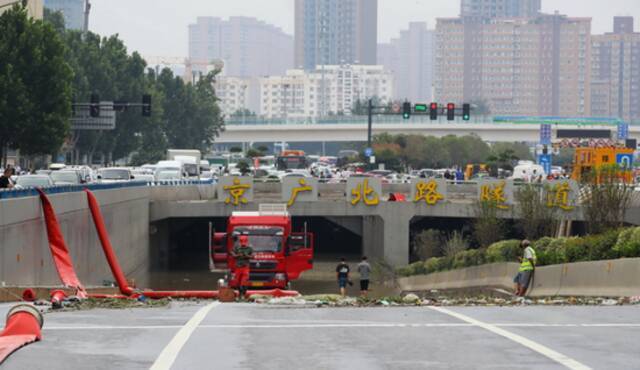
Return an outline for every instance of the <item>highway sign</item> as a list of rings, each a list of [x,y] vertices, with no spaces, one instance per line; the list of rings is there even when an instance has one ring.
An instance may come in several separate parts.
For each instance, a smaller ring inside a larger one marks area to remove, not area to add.
[[[616,162],[620,167],[627,168],[632,168],[633,160],[633,154],[617,154],[616,157]]]
[[[551,125],[547,124],[541,124],[540,127],[540,143],[544,145],[551,145],[552,135]]]
[[[618,124],[617,134],[618,140],[626,140],[629,136],[629,124],[625,123],[622,123]]]
[[[115,129],[116,123],[116,113],[113,109],[113,102],[100,102],[100,117],[91,117],[89,105],[84,106],[80,105],[75,107],[75,114],[70,121],[72,130],[111,130]]]

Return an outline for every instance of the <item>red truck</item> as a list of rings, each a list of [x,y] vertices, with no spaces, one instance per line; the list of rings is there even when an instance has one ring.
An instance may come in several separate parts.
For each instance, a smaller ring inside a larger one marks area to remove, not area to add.
[[[307,231],[292,233],[292,220],[286,209],[286,205],[268,205],[262,204],[259,212],[233,212],[228,221],[226,232],[214,232],[211,247],[211,261],[216,269],[229,269],[231,273],[229,280],[233,289],[245,288],[256,289],[283,289],[288,288],[289,282],[298,278],[302,272],[313,268],[313,255],[314,247],[313,234]],[[234,281],[235,260],[231,253],[240,235],[246,235],[254,252],[250,261],[249,279],[245,287],[233,286]]]

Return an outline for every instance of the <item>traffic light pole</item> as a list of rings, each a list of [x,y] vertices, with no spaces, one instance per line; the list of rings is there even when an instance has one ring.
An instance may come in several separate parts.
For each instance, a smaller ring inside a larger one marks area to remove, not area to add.
[[[371,148],[372,142],[372,133],[373,113],[373,103],[372,99],[368,99],[368,131],[367,144],[367,148]]]

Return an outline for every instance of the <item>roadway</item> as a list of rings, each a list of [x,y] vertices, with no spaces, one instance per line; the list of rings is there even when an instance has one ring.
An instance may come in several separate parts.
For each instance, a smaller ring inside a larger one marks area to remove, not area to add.
[[[523,306],[519,307],[426,307],[320,308],[247,304],[189,303],[174,302],[171,307],[50,313],[46,315],[42,341],[19,350],[6,361],[3,369],[32,369],[45,367],[49,369],[147,369],[156,364],[154,368],[191,369],[420,369],[424,368],[523,369],[621,369],[640,368],[640,357],[637,352],[640,339],[640,306],[582,307]],[[0,305],[0,318],[4,316],[10,305]]]

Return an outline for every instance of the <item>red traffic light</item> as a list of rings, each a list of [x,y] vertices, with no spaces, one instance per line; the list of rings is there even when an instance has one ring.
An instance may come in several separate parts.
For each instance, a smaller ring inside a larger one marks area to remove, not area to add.
[[[455,118],[455,104],[453,103],[448,103],[447,106],[447,118],[449,121],[453,121]]]

